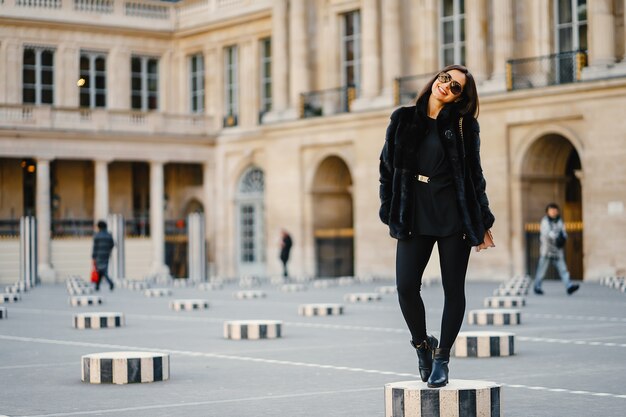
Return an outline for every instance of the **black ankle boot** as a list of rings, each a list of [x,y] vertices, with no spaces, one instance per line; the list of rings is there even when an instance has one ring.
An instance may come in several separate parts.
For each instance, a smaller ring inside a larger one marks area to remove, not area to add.
[[[450,349],[443,349],[435,348],[434,351],[434,357],[432,371],[427,383],[427,386],[431,388],[436,388],[445,386],[448,382],[448,376],[449,370],[448,365],[449,363]]]
[[[430,335],[424,340],[419,344],[415,344],[415,342],[411,340],[410,343],[416,350],[418,358],[418,365],[421,378],[424,383],[429,379],[431,373],[433,360],[433,351],[438,345],[438,340],[434,336]]]

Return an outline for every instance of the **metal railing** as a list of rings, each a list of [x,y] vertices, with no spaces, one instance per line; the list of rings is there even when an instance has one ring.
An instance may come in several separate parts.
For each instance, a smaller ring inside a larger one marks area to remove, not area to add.
[[[350,112],[352,103],[356,96],[357,91],[354,85],[340,87],[303,93],[300,95],[300,117],[305,118],[318,117]]]
[[[434,73],[428,73],[426,74],[412,75],[395,78],[393,86],[393,95],[394,105],[397,106],[414,102],[418,94],[423,88],[429,80],[433,77]]]
[[[587,51],[569,51],[543,56],[519,59],[508,60],[506,64],[507,86],[507,90],[516,90],[534,88],[572,83],[577,82],[581,80],[582,69],[587,65]]]
[[[179,219],[175,220],[165,220],[165,236],[183,235],[187,235],[187,223],[185,219]]]
[[[12,237],[19,236],[20,232],[20,219],[0,219],[0,236],[7,237]]]
[[[51,222],[51,231],[53,237],[64,237],[91,236],[94,234],[94,219],[53,219]]]

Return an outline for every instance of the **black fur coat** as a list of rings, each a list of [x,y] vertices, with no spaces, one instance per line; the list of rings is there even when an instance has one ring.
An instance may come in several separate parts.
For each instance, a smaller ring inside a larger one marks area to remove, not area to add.
[[[386,132],[385,143],[380,156],[380,197],[381,205],[379,213],[380,219],[389,226],[390,235],[397,239],[408,239],[413,235],[415,210],[413,206],[414,182],[416,180],[419,143],[425,137],[426,115],[425,108],[420,110],[415,106],[397,108],[391,115],[391,120]],[[480,146],[479,125],[476,119],[468,115],[463,117],[463,133],[462,138],[459,125],[460,113],[454,104],[449,104],[442,109],[437,118],[437,127],[450,168],[454,184],[463,227],[464,238],[469,246],[477,246],[483,242],[485,231],[491,228],[495,219],[489,208],[489,203],[486,193],[486,183],[480,163]]]

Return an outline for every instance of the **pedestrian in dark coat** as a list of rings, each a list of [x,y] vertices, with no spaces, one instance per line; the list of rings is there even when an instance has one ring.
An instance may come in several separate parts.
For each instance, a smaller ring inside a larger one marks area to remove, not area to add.
[[[412,336],[411,344],[417,351],[421,379],[431,387],[445,386],[448,381],[449,352],[462,325],[465,309],[465,278],[471,246],[478,251],[494,246],[490,230],[495,220],[490,210],[486,190],[486,183],[480,163],[480,130],[476,118],[478,114],[478,95],[473,77],[466,67],[452,64],[431,78],[417,98],[415,106],[401,107],[392,113],[380,159],[380,218],[389,228],[390,235],[397,239],[396,276],[400,307]],[[441,326],[440,342],[426,332],[425,309],[420,293],[422,276],[436,242],[438,246],[445,300]]]
[[[283,265],[283,276],[288,277],[287,263],[289,259],[290,253],[293,243],[291,237],[287,231],[283,229],[281,232],[281,244],[280,259]]]
[[[98,280],[95,286],[96,291],[99,291],[100,283],[104,277],[110,285],[110,290],[113,290],[114,285],[108,274],[108,266],[109,260],[112,250],[115,245],[111,234],[107,230],[107,224],[103,221],[99,221],[97,224],[98,231],[94,236],[93,241],[92,258],[95,268],[98,273]]]

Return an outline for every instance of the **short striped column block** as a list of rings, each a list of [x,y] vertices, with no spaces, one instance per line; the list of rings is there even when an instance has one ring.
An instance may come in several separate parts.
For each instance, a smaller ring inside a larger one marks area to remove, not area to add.
[[[526,288],[498,288],[493,291],[493,295],[496,296],[524,296],[528,295],[528,289]]]
[[[111,383],[115,384],[144,383],[168,380],[170,375],[169,362],[169,355],[164,353],[148,352],[107,352],[85,355],[81,357],[81,381],[94,384]]]
[[[407,381],[385,384],[385,417],[501,417],[503,413],[501,407],[501,386],[495,383],[486,381],[458,380],[450,380],[446,387],[436,388],[428,388],[425,382],[417,381]]]
[[[23,293],[27,292],[26,288],[25,288],[22,286],[15,284],[5,287],[5,293],[13,293],[11,294]]]
[[[89,295],[83,296],[71,296],[69,300],[70,305],[75,307],[84,306],[88,306],[101,305],[103,301],[101,296]]]
[[[228,321],[224,323],[224,338],[228,339],[239,340],[247,339],[247,340],[270,339],[282,338],[282,321],[274,320],[236,320],[234,321]]]
[[[147,289],[151,286],[149,284],[143,281],[130,281],[126,280],[125,282],[124,280],[122,286],[127,289],[138,291]]]
[[[521,324],[521,314],[520,310],[512,309],[483,309],[481,310],[471,310],[468,315],[468,320],[469,324],[478,325],[517,325]]]
[[[502,296],[498,297],[494,296],[495,297],[488,297],[484,299],[484,307],[491,308],[506,308],[525,307],[525,298],[520,296]]]
[[[356,279],[353,277],[341,277],[337,279],[337,284],[340,286],[344,286],[353,285],[356,283]]]
[[[223,289],[223,285],[224,284],[220,283],[205,282],[203,283],[198,284],[197,288],[200,290],[207,291],[219,290]]]
[[[170,308],[176,311],[182,311],[201,310],[209,308],[209,304],[207,300],[199,299],[180,299],[178,300],[174,300],[170,302]]]
[[[298,311],[300,316],[308,316],[306,317],[317,316],[342,315],[344,311],[344,307],[340,304],[304,304],[300,305]]]
[[[254,299],[265,298],[267,294],[263,291],[257,290],[241,290],[243,291],[238,291],[234,294],[235,298],[242,300],[247,299]]]
[[[481,358],[488,357],[495,357],[510,356],[514,355],[514,344],[515,334],[508,332],[486,331],[470,331],[459,333],[453,347],[452,352],[455,357],[477,357]]]
[[[173,279],[172,284],[175,288],[186,288],[191,287],[195,285],[195,282],[187,278],[176,278],[178,279]]]
[[[2,306],[0,306],[0,319],[6,319],[7,317],[8,312],[6,307]]]
[[[351,294],[346,294],[344,297],[344,301],[356,303],[357,302],[369,302],[378,301],[382,299],[381,295],[377,293],[353,293]]]
[[[303,284],[283,284],[281,287],[281,291],[284,292],[300,292],[305,291],[308,289],[307,285]]]
[[[124,315],[122,313],[112,312],[96,312],[92,313],[83,313],[74,315],[73,322],[75,329],[99,329],[121,327],[125,325]]]
[[[333,279],[318,279],[313,282],[313,286],[317,289],[321,289],[330,288],[338,286],[337,280]]]
[[[144,291],[144,295],[147,297],[160,297],[173,295],[171,289],[167,288],[149,288]]]
[[[396,294],[397,292],[397,287],[395,286],[381,286],[376,288],[376,292],[377,292],[381,294]]]
[[[68,287],[67,290],[69,295],[88,295],[93,293],[94,292],[93,288],[89,287],[71,286],[73,287]]]
[[[13,303],[17,302],[21,300],[21,296],[20,294],[16,294],[2,293],[4,294],[0,294],[0,303]]]

